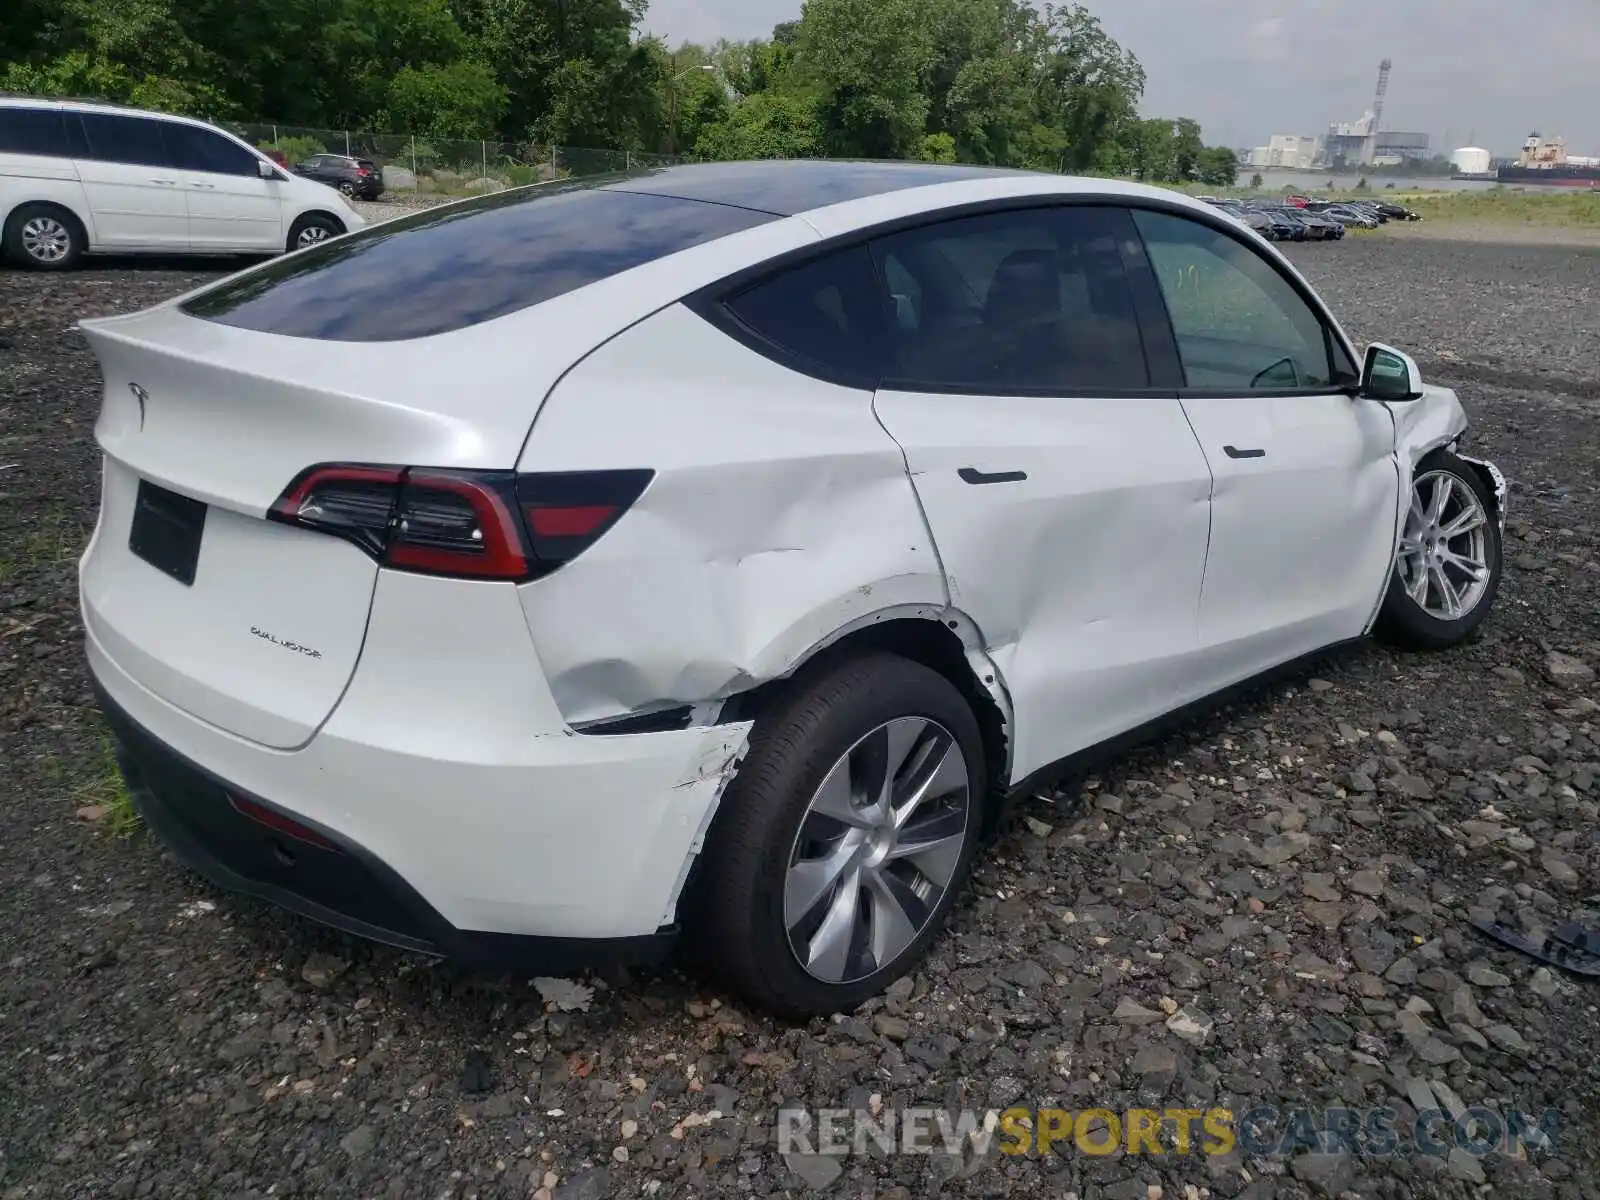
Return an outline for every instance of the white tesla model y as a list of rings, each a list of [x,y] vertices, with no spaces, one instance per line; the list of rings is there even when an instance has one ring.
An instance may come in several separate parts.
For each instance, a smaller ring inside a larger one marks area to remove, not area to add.
[[[1240,683],[1374,630],[1420,648],[1458,643],[1487,616],[1500,578],[1504,483],[1495,468],[1454,453],[1467,421],[1452,391],[1423,385],[1410,358],[1383,345],[1358,353],[1301,276],[1266,241],[1200,202],[1143,186],[976,168],[872,163],[774,162],[677,167],[506,191],[367,228],[230,277],[147,311],[83,324],[104,372],[102,513],[80,573],[89,662],[140,809],[177,856],[211,879],[353,932],[466,962],[562,970],[604,959],[658,958],[682,931],[738,991],[780,1013],[850,1008],[914,966],[944,921],[998,805],[1082,756]]]

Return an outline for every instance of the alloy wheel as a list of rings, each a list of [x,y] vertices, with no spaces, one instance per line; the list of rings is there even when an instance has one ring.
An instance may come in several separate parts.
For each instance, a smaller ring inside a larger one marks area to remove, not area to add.
[[[1488,515],[1477,493],[1451,471],[1437,470],[1422,474],[1414,481],[1410,505],[1397,554],[1396,568],[1407,595],[1430,616],[1443,621],[1458,621],[1474,610],[1489,588],[1490,578],[1487,529]]]
[[[327,227],[319,224],[311,224],[301,230],[297,238],[297,246],[305,247],[317,244],[329,239],[332,235]]]
[[[36,261],[43,263],[59,262],[66,258],[71,248],[71,234],[64,224],[53,216],[39,215],[26,220],[21,229],[21,242],[25,253]]]
[[[791,951],[806,973],[827,984],[849,984],[876,973],[897,961],[927,928],[957,873],[968,835],[971,801],[971,772],[958,742],[946,727],[923,717],[904,717],[880,725],[858,741],[835,763],[811,798],[796,834],[785,879],[784,922]]]

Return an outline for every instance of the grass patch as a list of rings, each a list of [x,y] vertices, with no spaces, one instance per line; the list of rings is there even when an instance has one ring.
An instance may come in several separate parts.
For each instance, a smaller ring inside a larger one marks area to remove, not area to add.
[[[1600,189],[1537,193],[1497,187],[1489,189],[1419,195],[1403,201],[1426,219],[1575,228],[1600,228]]]
[[[42,514],[34,526],[22,539],[15,552],[0,558],[0,583],[13,581],[25,573],[47,569],[75,561],[80,556],[87,541],[87,532],[80,522],[61,509],[51,509]]]
[[[122,840],[130,837],[141,828],[141,821],[116,759],[110,735],[101,730],[90,762],[91,776],[73,793],[76,810],[95,809],[102,810],[92,822],[93,826],[115,839]]]

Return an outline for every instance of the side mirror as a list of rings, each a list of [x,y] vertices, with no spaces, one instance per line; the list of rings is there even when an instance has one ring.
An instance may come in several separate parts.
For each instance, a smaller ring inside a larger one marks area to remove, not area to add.
[[[1385,344],[1373,343],[1367,348],[1360,384],[1360,394],[1367,399],[1392,402],[1414,401],[1422,398],[1423,388],[1420,371],[1415,361],[1409,356]]]
[[[257,162],[258,176],[263,179],[276,179],[281,177],[276,167],[270,162],[264,159]]]

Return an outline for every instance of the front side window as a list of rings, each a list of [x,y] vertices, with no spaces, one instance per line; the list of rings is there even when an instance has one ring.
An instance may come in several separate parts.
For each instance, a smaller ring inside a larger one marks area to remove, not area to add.
[[[1323,389],[1347,382],[1348,367],[1335,371],[1334,342],[1319,315],[1282,274],[1248,245],[1200,222],[1163,212],[1136,209],[1133,214],[1166,304],[1188,387],[1202,391],[1299,390]]]
[[[0,153],[48,156],[69,156],[71,152],[68,146],[64,119],[60,109],[54,109],[2,106],[0,110]]]
[[[1151,384],[1120,243],[1135,236],[1124,211],[1104,206],[1062,206],[979,215],[922,227],[878,240],[872,248],[890,297],[891,336],[899,356],[898,382],[905,386],[972,392],[1082,393],[1144,389]]]
[[[170,168],[172,161],[163,137],[163,122],[141,117],[87,112],[82,114],[82,122],[87,137],[90,157],[96,161]]]
[[[181,169],[218,174],[256,177],[259,173],[258,158],[248,150],[220,135],[199,127],[172,122],[164,124],[163,133],[176,165]]]
[[[725,301],[727,307],[740,321],[773,345],[825,373],[845,375],[875,384],[884,367],[884,317],[882,299],[865,246],[856,246],[801,265],[755,285]]]

